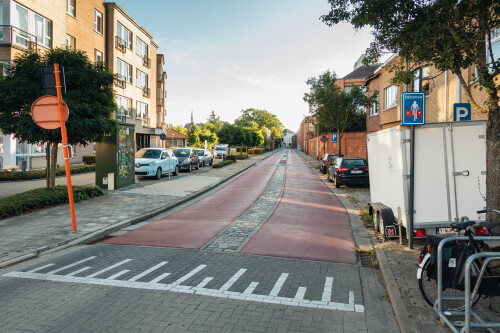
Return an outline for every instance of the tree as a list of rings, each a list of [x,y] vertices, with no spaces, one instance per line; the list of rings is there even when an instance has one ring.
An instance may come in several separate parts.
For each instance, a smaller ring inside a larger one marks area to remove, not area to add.
[[[329,26],[345,21],[352,23],[356,29],[366,26],[372,27],[374,39],[368,51],[370,56],[367,60],[373,60],[383,52],[399,52],[399,55],[418,66],[425,64],[431,65],[442,71],[449,70],[459,78],[461,85],[474,109],[481,112],[488,112],[487,132],[486,137],[487,155],[486,162],[487,184],[486,207],[495,208],[500,207],[500,144],[500,109],[499,105],[500,83],[500,61],[498,53],[494,54],[491,43],[492,31],[500,26],[500,2],[488,0],[463,0],[409,1],[383,0],[329,0],[331,11],[320,18]],[[414,68],[407,68],[396,65],[394,83],[410,83]],[[471,85],[462,69],[476,66],[479,86]],[[486,90],[487,100],[484,104],[479,104],[476,99],[478,95],[473,89]],[[494,219],[490,213],[488,219]]]
[[[228,144],[230,146],[243,145],[245,141],[245,133],[242,127],[240,126],[228,124],[224,124],[220,131],[217,134],[219,141],[224,144]]]
[[[199,126],[195,124],[194,124],[192,125],[191,125],[188,131],[188,144],[191,146],[196,147],[201,147],[199,135],[201,131]]]
[[[275,133],[277,133],[277,137],[281,137],[284,128],[280,120],[273,114],[265,110],[261,110],[250,108],[251,109],[241,110],[242,115],[235,120],[235,125],[244,127],[257,128],[264,126],[269,129],[275,128]]]
[[[56,63],[64,67],[67,92],[63,97],[70,111],[69,117],[66,123],[69,144],[85,144],[101,141],[104,135],[111,132],[116,124],[111,118],[113,112],[116,108],[113,92],[113,84],[114,76],[102,63],[92,64],[83,52],[57,48],[50,50],[43,55],[31,52],[26,52],[15,58],[8,75],[4,80],[0,80],[0,130],[4,133],[13,133],[21,142],[36,143],[49,143],[52,147],[51,165],[48,184],[48,188],[54,188],[58,143],[62,142],[60,129],[50,130],[43,129],[34,123],[30,114],[30,107],[37,98],[45,95],[42,86],[42,66]]]
[[[310,88],[310,92],[304,95],[304,99],[309,105],[313,116],[316,117],[316,129],[319,135],[324,135],[331,132],[337,133],[339,148],[339,156],[342,152],[341,147],[341,140],[345,131],[349,128],[359,129],[360,123],[363,131],[366,127],[362,119],[366,118],[364,108],[371,103],[377,98],[377,93],[368,99],[365,89],[352,85],[348,91],[343,91],[336,83],[337,81],[335,73],[328,71],[319,76],[318,78],[314,77],[306,81]]]

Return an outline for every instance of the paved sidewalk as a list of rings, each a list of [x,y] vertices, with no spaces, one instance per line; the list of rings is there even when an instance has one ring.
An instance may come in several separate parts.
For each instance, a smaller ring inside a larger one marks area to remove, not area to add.
[[[448,332],[452,331],[444,324],[440,324],[438,315],[424,300],[420,292],[416,275],[419,251],[425,244],[425,240],[415,240],[415,249],[409,250],[407,244],[400,245],[398,240],[389,240],[381,243],[372,230],[361,225],[359,229],[352,227],[357,247],[364,248],[375,246],[379,268],[383,277],[383,281],[388,292],[388,296],[402,332]],[[351,220],[359,220],[359,209],[363,208],[370,200],[369,188],[355,187],[341,187],[340,189],[330,186],[333,192],[337,195],[351,215]],[[499,321],[500,314],[493,311],[488,308],[490,301],[486,299],[481,299],[474,308],[479,313],[487,320]],[[329,183],[316,167],[319,166],[319,161],[313,157],[300,152],[301,156],[309,163],[312,168],[316,168],[318,176],[323,178],[326,183]]]
[[[150,182],[146,181],[114,191],[107,192],[107,195],[75,204],[76,220],[78,231],[72,231],[69,210],[69,205],[63,205],[8,219],[0,220],[0,268],[9,265],[36,257],[41,253],[52,249],[84,243],[99,239],[110,233],[128,225],[138,223],[183,203],[214,188],[220,184],[241,173],[272,154],[271,152],[216,169],[208,168],[204,169],[202,173],[188,174],[183,173],[176,177],[163,177],[161,181]]]

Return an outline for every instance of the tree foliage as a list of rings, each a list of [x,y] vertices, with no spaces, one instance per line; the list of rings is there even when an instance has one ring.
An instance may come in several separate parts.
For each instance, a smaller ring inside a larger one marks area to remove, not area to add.
[[[423,1],[381,0],[329,0],[331,11],[320,18],[329,26],[345,21],[353,24],[355,28],[370,26],[373,30],[374,39],[368,51],[370,56],[365,60],[370,61],[377,58],[384,52],[396,53],[415,65],[407,69],[405,66],[395,65],[394,83],[410,83],[415,67],[429,64],[441,71],[449,70],[458,77],[469,101],[476,110],[488,113],[487,136],[487,207],[500,207],[500,124],[500,109],[499,105],[500,85],[500,61],[498,54],[494,54],[491,45],[492,31],[500,26],[500,2],[491,0],[445,0]],[[463,70],[473,66],[477,68],[478,84],[471,85]],[[473,89],[485,90],[487,97],[486,103],[481,104],[474,98],[482,94],[474,93]]]
[[[250,108],[251,109],[241,110],[241,116],[235,120],[235,124],[244,127],[248,127],[257,130],[258,128],[265,127],[272,131],[272,139],[276,139],[280,138],[283,132],[284,128],[280,120],[273,114],[265,110],[262,110]]]
[[[324,135],[330,132],[334,132],[338,134],[339,150],[339,155],[341,152],[341,147],[340,143],[344,132],[348,130],[366,130],[366,120],[365,107],[373,102],[377,95],[368,98],[365,90],[354,85],[344,91],[336,84],[337,81],[335,73],[327,71],[318,77],[309,78],[306,82],[310,87],[310,92],[304,95],[304,100],[309,104],[312,115],[316,118],[316,129],[320,135]]]

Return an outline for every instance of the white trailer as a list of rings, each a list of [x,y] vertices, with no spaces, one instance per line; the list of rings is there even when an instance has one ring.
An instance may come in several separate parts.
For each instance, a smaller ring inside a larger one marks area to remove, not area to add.
[[[467,216],[472,219],[484,219],[476,211],[485,208],[486,184],[486,121],[469,121],[461,122],[431,123],[415,127],[413,214],[413,237],[425,237],[425,234],[434,234],[447,231],[451,222],[456,221],[462,216]],[[384,237],[397,237],[398,226],[404,227],[409,235],[408,226],[410,217],[409,204],[411,197],[409,190],[410,174],[410,127],[401,125],[366,135],[367,141],[371,198],[370,209],[376,231],[380,231]]]

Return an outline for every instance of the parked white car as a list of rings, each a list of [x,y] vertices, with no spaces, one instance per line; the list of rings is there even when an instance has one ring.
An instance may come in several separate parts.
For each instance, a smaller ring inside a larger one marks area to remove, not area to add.
[[[157,148],[143,148],[138,151],[135,156],[135,175],[140,176],[149,176],[154,177],[159,180],[163,174],[171,173],[178,176],[179,170],[178,160],[169,149]]]
[[[228,153],[227,152],[227,145],[217,145],[214,150],[214,158],[221,157],[219,158],[224,158],[226,157]]]

